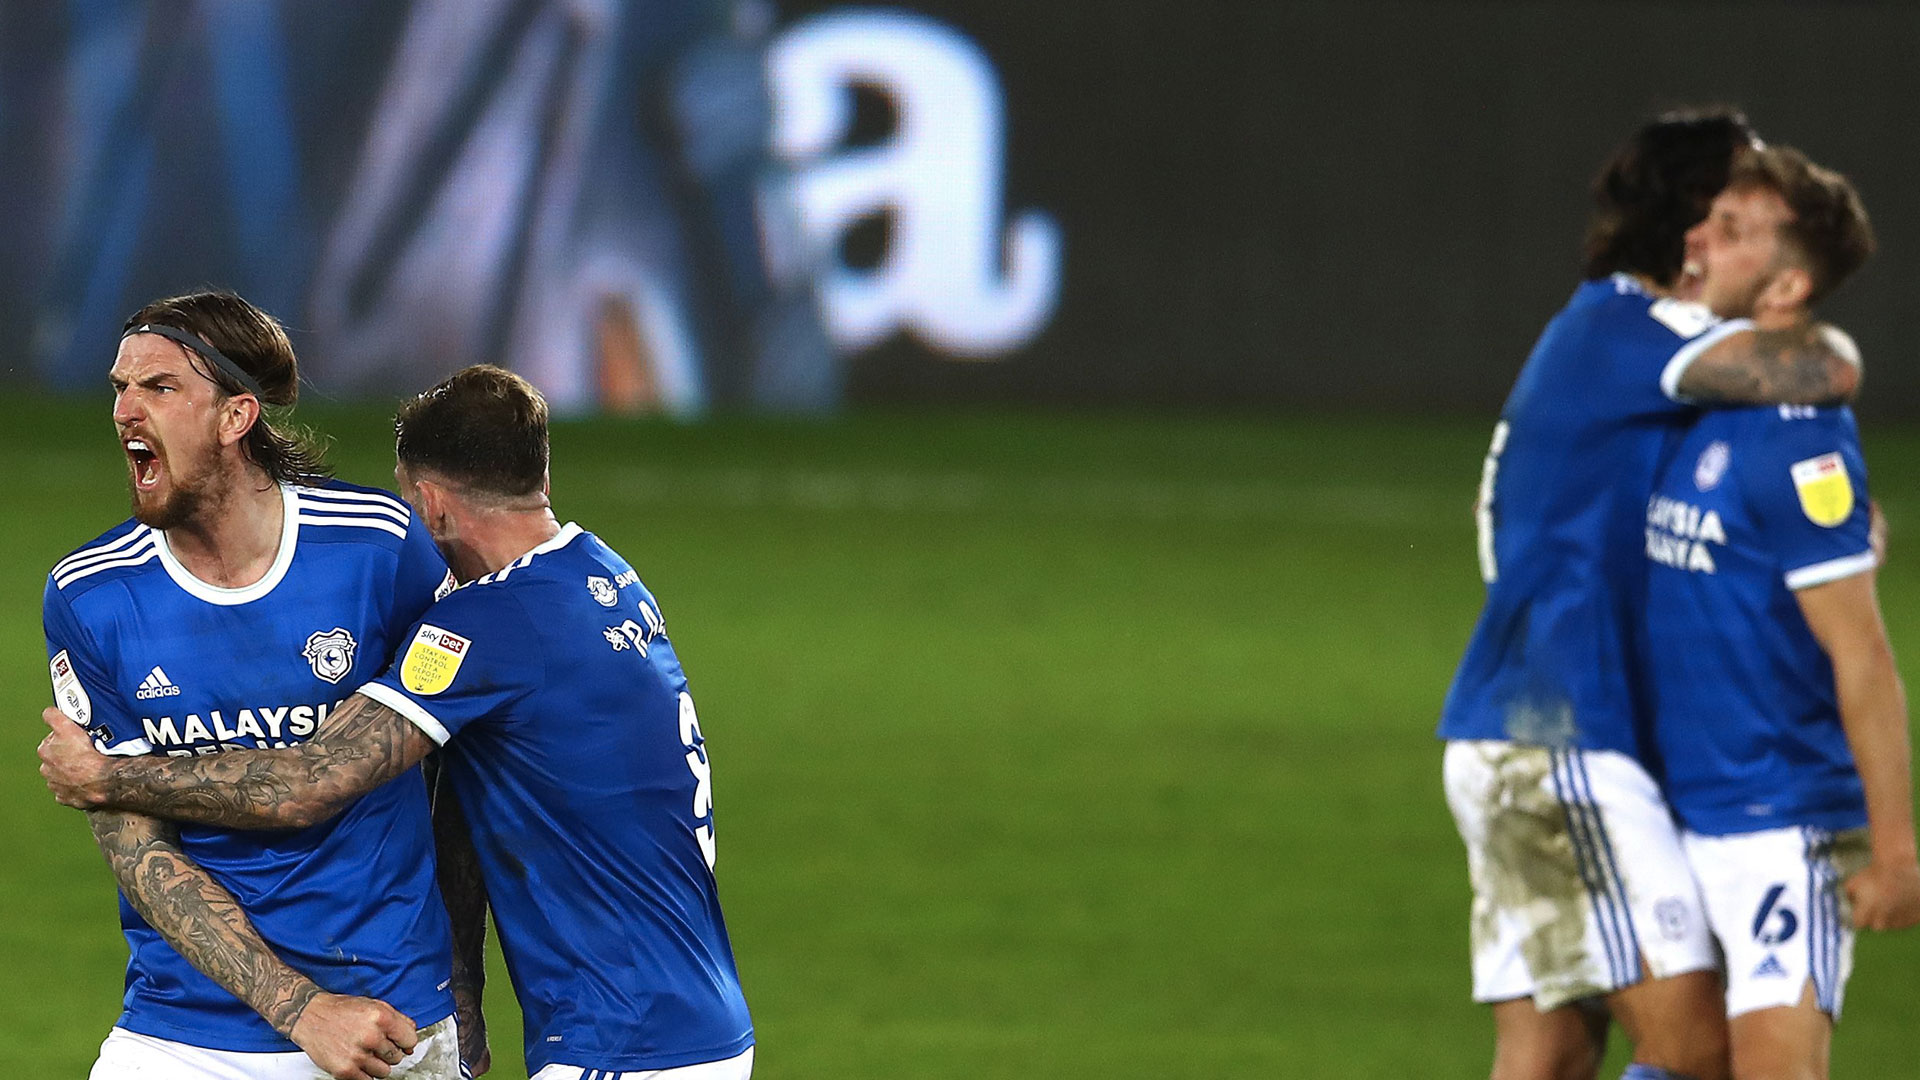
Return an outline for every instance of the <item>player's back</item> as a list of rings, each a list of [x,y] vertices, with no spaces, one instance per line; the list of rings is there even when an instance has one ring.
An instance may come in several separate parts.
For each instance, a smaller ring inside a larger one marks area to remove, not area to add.
[[[1746,324],[1720,322],[1697,306],[1656,297],[1625,275],[1583,283],[1538,340],[1509,397],[1484,467],[1479,508],[1481,570],[1487,586],[1485,605],[1444,707],[1440,735],[1450,739],[1496,739],[1637,753],[1640,747],[1640,711],[1631,684],[1630,613],[1638,591],[1641,510],[1661,462],[1689,408],[1674,398],[1680,372],[1707,346]]]
[[[61,561],[49,576],[45,611],[56,698],[107,753],[184,755],[303,743],[354,688],[380,671],[407,626],[430,602],[445,569],[429,539],[397,497],[334,482],[323,488],[285,488],[280,553],[262,581],[227,590],[197,580],[173,556],[164,534],[129,521]],[[426,1025],[449,1015],[450,933],[436,885],[424,785],[416,768],[373,791],[330,821],[299,830],[243,831],[179,825],[182,849],[234,895],[259,933],[285,961],[328,991],[379,997]],[[246,1006],[187,963],[122,897],[120,915],[131,953],[123,1028],[194,1045],[246,1052],[283,1052],[294,1048]]]
[[[733,1057],[752,1044],[751,1026],[712,876],[714,846],[710,772],[697,714],[658,608],[629,566],[596,538],[572,525],[524,558],[453,593],[428,613],[406,652],[371,692],[446,743],[446,771],[472,828],[502,944],[526,1018],[529,1067],[557,1063],[615,1072],[668,1068]]]
[[[1876,562],[1870,545],[1865,466],[1850,409],[1777,406],[1706,414],[1687,432],[1646,507],[1644,644],[1664,786],[1676,814],[1693,831],[1720,835],[1796,825],[1843,830],[1865,824],[1864,797],[1840,720],[1831,663],[1805,621],[1794,592],[1865,571]]]

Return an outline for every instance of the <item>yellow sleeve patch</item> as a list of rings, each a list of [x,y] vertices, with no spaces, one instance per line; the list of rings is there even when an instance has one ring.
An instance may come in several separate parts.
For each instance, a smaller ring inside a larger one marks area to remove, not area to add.
[[[433,696],[445,691],[452,683],[471,646],[471,640],[430,624],[423,624],[410,644],[401,666],[401,683],[407,691],[423,696]]]
[[[1811,522],[1831,529],[1847,521],[1854,509],[1855,497],[1841,453],[1834,452],[1794,463],[1791,467],[1791,474],[1802,510]]]

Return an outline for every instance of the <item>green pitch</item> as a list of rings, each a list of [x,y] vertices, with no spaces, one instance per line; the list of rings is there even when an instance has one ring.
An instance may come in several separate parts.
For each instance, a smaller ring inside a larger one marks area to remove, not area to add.
[[[1469,510],[1489,425],[997,416],[869,417],[832,425],[584,423],[556,430],[556,506],[621,549],[657,594],[692,681],[715,761],[719,878],[759,1036],[761,1078],[1484,1077],[1491,1027],[1467,997],[1464,864],[1441,798],[1433,717],[1479,601]],[[117,1012],[123,956],[109,878],[78,816],[45,797],[31,756],[48,690],[37,616],[46,567],[126,513],[104,397],[88,403],[17,402],[0,448],[14,507],[0,541],[0,697],[16,733],[0,785],[10,864],[0,881],[0,963],[11,977],[0,1021],[0,1076],[81,1077]],[[1911,1072],[1920,933],[1863,939],[1835,1054],[1835,1077],[1866,1080]],[[1920,433],[1870,429],[1868,448],[1896,537],[1882,592],[1897,644],[1920,657],[1920,562],[1906,551],[1920,527]],[[335,455],[345,478],[389,485],[388,429],[382,411],[312,410],[307,419],[339,437]],[[496,1077],[521,1080],[518,1017],[498,963],[491,986]]]

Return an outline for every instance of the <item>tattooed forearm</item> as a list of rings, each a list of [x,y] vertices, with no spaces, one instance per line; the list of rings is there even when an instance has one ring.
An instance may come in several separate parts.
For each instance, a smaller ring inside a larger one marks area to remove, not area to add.
[[[1851,346],[1843,334],[1821,323],[1784,330],[1758,330],[1734,335],[1710,347],[1685,369],[1677,386],[1681,397],[1702,403],[1728,405],[1797,404],[1836,404],[1848,401],[1857,393],[1861,372]]]
[[[438,757],[427,760],[429,789],[433,794],[433,815],[439,886],[450,917],[453,935],[452,991],[457,1010],[464,1058],[471,1062],[484,1052],[487,1042],[482,1002],[485,976],[486,915],[488,899],[478,857],[460,802],[441,773]]]
[[[302,828],[333,816],[355,799],[411,767],[433,748],[432,740],[398,713],[364,696],[354,694],[306,744],[279,750],[239,750],[195,758],[142,757],[117,760],[105,782],[104,805],[168,818],[230,828]]]
[[[287,1036],[319,989],[312,981],[285,965],[259,936],[231,894],[182,853],[173,827],[148,817],[111,810],[89,811],[95,839],[128,901],[150,925],[190,963],[260,1013],[280,1033]]]

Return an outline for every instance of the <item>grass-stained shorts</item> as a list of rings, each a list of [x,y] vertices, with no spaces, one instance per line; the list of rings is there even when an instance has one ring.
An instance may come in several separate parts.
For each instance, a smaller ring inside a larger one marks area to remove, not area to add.
[[[89,1080],[314,1080],[331,1080],[306,1054],[298,1052],[238,1052],[204,1048],[115,1028],[102,1044],[100,1055],[89,1074]],[[456,1022],[450,1017],[420,1030],[417,1047],[390,1073],[390,1080],[461,1080]]]
[[[1716,968],[1716,955],[1702,900],[1683,851],[1680,834],[1654,781],[1635,759],[1615,752],[1554,749],[1499,741],[1449,741],[1444,756],[1445,793],[1467,852],[1473,895],[1471,922],[1473,998],[1484,1003],[1531,997],[1542,1011],[1617,990],[1641,981],[1644,967],[1656,979]]]

